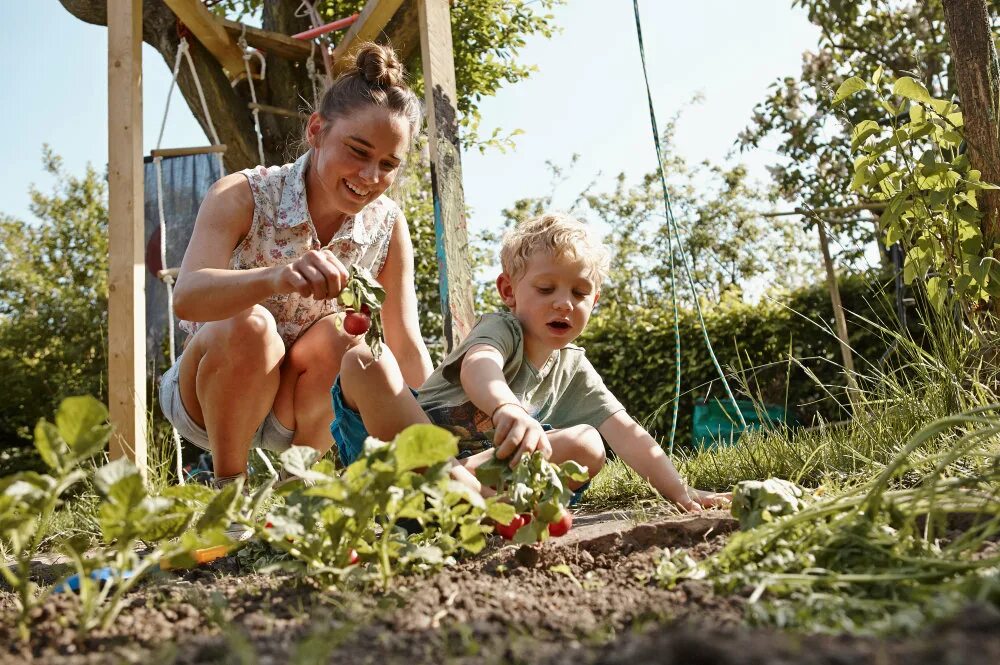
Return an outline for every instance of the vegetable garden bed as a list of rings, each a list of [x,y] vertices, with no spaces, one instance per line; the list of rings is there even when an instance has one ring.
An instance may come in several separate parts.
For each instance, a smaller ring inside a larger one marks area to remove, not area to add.
[[[1000,619],[994,609],[971,607],[956,619],[905,639],[882,640],[847,636],[800,635],[769,629],[749,629],[744,626],[745,594],[719,597],[702,581],[686,581],[669,590],[659,587],[652,577],[663,548],[682,548],[697,560],[721,549],[736,522],[724,512],[710,511],[698,516],[667,517],[636,525],[621,514],[582,515],[567,538],[547,541],[533,558],[493,535],[484,552],[434,574],[397,576],[388,592],[346,587],[322,589],[302,577],[280,573],[264,575],[251,572],[252,559],[264,551],[253,546],[204,567],[155,575],[129,595],[128,606],[108,630],[95,630],[81,640],[68,619],[75,615],[75,595],[55,594],[36,610],[31,643],[19,645],[12,618],[0,625],[0,660],[71,663],[141,662],[340,663],[622,663],[726,663],[781,662],[810,663],[875,662],[937,663],[941,662],[1000,663]],[[14,606],[10,592],[0,592],[0,612],[10,617]],[[58,564],[39,564],[40,576],[59,577]]]

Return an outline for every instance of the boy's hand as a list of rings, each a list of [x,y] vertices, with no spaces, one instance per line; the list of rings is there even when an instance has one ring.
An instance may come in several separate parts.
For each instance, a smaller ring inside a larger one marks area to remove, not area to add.
[[[552,450],[550,443],[540,423],[529,415],[525,409],[516,403],[506,403],[497,408],[492,415],[495,431],[494,442],[497,459],[505,459],[513,454],[510,464],[511,468],[515,467],[523,455],[539,450],[545,459],[550,458]]]
[[[728,508],[732,500],[732,492],[720,493],[704,491],[689,487],[684,496],[679,499],[674,499],[675,503],[687,512],[696,512],[706,508]]]

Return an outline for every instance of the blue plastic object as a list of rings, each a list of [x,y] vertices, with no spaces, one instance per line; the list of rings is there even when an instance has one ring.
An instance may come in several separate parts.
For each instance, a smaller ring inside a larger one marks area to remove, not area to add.
[[[91,572],[89,576],[92,580],[98,581],[101,585],[114,581],[117,577],[111,567],[102,567]],[[68,591],[78,592],[80,589],[80,575],[74,574],[63,583],[56,585],[53,590],[56,593],[62,593]],[[133,576],[133,571],[127,570],[120,577],[120,579],[127,579]]]

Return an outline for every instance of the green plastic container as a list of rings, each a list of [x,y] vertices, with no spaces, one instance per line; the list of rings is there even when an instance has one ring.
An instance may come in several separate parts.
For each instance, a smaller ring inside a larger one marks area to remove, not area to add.
[[[727,400],[713,399],[707,403],[695,404],[693,415],[692,442],[696,449],[701,450],[718,446],[726,446],[735,444],[743,430],[733,404]],[[749,400],[735,400],[748,429],[756,429],[765,425],[790,424],[788,420],[789,415],[784,407],[771,405],[765,407],[763,413],[757,412],[759,407]]]

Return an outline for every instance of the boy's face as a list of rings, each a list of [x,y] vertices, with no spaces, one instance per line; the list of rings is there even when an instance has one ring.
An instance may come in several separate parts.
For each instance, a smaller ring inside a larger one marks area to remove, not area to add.
[[[579,336],[585,328],[599,295],[597,287],[591,276],[591,269],[586,263],[568,258],[554,256],[546,252],[531,256],[527,263],[525,272],[514,281],[504,272],[497,278],[497,286],[502,299],[521,322],[527,341],[532,346],[540,346],[550,350],[563,348]]]

